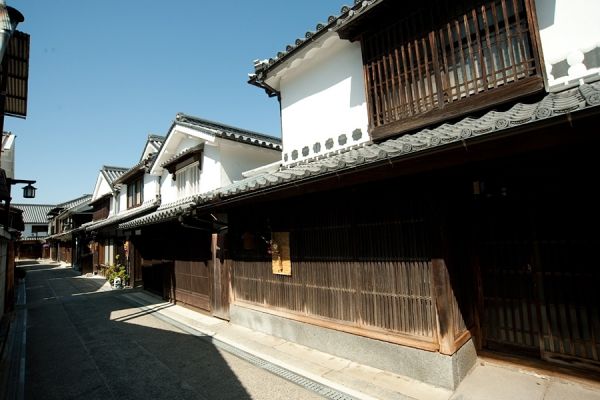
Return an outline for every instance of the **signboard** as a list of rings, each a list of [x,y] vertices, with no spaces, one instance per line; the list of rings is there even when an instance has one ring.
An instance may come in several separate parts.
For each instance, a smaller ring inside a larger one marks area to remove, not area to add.
[[[272,232],[271,235],[272,270],[273,274],[291,276],[291,266],[290,247],[289,232]]]

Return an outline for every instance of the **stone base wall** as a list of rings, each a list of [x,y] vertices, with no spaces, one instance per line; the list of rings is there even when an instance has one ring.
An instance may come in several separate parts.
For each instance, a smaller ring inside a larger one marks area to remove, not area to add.
[[[409,377],[429,384],[454,390],[475,364],[477,356],[472,339],[464,345],[454,355],[448,356],[435,352],[427,351],[368,338],[292,320],[271,314],[250,309],[234,304],[230,310],[231,323],[237,324],[251,329],[282,338],[286,340],[373,367]]]

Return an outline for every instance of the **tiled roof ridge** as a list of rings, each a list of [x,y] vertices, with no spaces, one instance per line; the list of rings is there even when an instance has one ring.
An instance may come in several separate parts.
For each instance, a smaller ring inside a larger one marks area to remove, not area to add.
[[[11,206],[15,206],[16,207],[21,206],[25,206],[32,207],[30,206],[45,207],[54,207],[57,205],[53,204],[39,204],[35,203],[30,204],[24,203],[11,203]]]
[[[294,53],[299,49],[312,42],[319,36],[327,32],[332,28],[339,26],[360,14],[364,12],[372,6],[384,0],[354,0],[354,5],[343,5],[338,16],[332,15],[327,18],[327,22],[318,22],[314,31],[310,30],[305,33],[304,38],[299,38],[295,40],[294,44],[290,44],[286,46],[285,50],[278,52],[276,56],[268,59],[254,61],[254,74],[250,74],[251,81],[258,77],[260,80],[262,74]]]
[[[467,117],[455,123],[445,123],[434,128],[425,128],[415,133],[385,140],[379,143],[368,143],[341,151],[330,153],[328,157],[319,156],[312,159],[280,167],[276,172],[268,172],[247,178],[199,196],[195,206],[200,206],[206,203],[276,186],[343,171],[374,163],[465,140],[551,118],[588,108],[600,106],[600,81],[584,84],[576,88],[561,92],[547,94],[541,101],[531,104],[517,103],[505,111],[490,111],[478,118]]]
[[[281,139],[273,136],[258,132],[245,129],[215,121],[209,120],[202,118],[186,114],[181,112],[176,115],[175,123],[186,122],[196,125],[208,126],[209,127],[221,131],[225,130],[238,133],[245,135],[272,142],[281,143]]]
[[[160,135],[156,134],[148,134],[148,140],[160,141],[164,141],[165,140],[165,136]]]
[[[109,170],[107,169],[114,170],[121,170],[125,171],[129,169],[126,167],[122,167],[106,165],[103,165],[101,169],[104,170]]]

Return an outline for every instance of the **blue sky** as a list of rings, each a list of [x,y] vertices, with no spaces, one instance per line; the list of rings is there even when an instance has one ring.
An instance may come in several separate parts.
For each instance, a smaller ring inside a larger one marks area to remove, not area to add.
[[[7,4],[22,12],[26,20],[17,28],[31,35],[28,117],[24,120],[6,116],[5,129],[16,134],[16,179],[37,179],[37,197],[31,200],[22,199],[20,186],[13,187],[13,203],[55,204],[92,192],[100,169],[104,165],[131,167],[138,162],[148,134],[166,135],[177,111],[280,137],[279,106],[277,100],[247,83],[247,75],[253,70],[252,61],[271,57],[331,15],[338,15],[343,2],[336,0],[265,0],[241,1],[172,0],[168,2],[133,0],[78,1],[74,0],[7,0]]]

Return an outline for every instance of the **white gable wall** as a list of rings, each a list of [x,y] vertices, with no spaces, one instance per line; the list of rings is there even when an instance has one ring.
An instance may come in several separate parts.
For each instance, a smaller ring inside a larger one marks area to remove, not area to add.
[[[597,20],[600,13],[600,1],[580,0],[536,0],[535,2],[542,45],[542,50],[548,76],[548,84],[551,89],[559,89],[567,85],[579,84],[578,79],[591,75],[599,76],[600,70],[600,25]]]
[[[112,190],[110,186],[103,175],[102,172],[100,172],[96,183],[92,198],[92,202],[100,198],[106,194],[111,192]]]
[[[227,140],[220,140],[221,168],[221,174],[220,187],[227,185],[235,181],[242,179],[242,173],[249,170],[272,163],[281,159],[281,152],[275,150],[254,146],[250,146]]]
[[[288,163],[368,141],[368,119],[360,42],[351,43],[335,35],[328,39],[306,59],[287,69],[283,69],[276,74],[281,76],[279,87],[281,98],[282,137],[283,143],[283,161]]]

